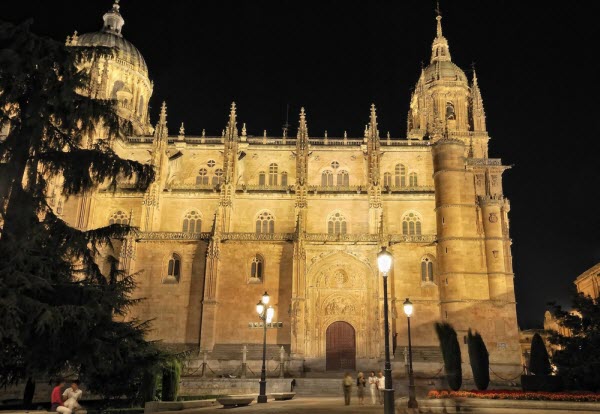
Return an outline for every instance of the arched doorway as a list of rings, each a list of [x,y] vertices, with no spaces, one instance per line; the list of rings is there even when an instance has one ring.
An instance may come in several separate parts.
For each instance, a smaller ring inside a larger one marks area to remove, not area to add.
[[[326,334],[326,368],[328,371],[343,370],[355,370],[356,350],[355,330],[349,323],[340,321],[332,323],[327,329]]]

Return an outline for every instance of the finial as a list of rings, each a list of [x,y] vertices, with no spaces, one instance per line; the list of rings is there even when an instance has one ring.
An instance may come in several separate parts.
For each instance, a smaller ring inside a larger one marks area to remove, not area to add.
[[[111,10],[104,14],[103,18],[104,24],[102,31],[106,33],[110,33],[122,37],[121,30],[125,23],[123,18],[120,13],[120,9],[119,0],[115,0]]]
[[[377,130],[377,121],[376,108],[374,102],[371,106],[370,115],[370,126],[373,131]]]
[[[167,114],[167,108],[166,101],[163,101],[161,108],[159,119],[159,122],[164,124],[165,122],[166,124]]]
[[[246,123],[243,123],[243,125],[241,133],[243,137],[247,136],[247,134]]]
[[[304,107],[301,107],[300,113],[299,128],[298,133],[302,132],[301,131],[307,134],[307,130],[306,113]]]
[[[389,130],[387,133],[387,137],[389,140],[391,136]]]
[[[225,129],[223,129],[222,132],[222,137],[226,136],[225,135]]]
[[[439,4],[439,1],[438,0],[437,5],[435,11],[436,11],[437,29],[437,37],[442,37],[442,29],[441,22],[442,18],[441,11]]]
[[[328,136],[327,130],[325,130],[324,137],[327,138]]]
[[[477,86],[478,85],[478,81],[476,73],[475,62],[472,63],[473,79],[473,85]]]
[[[347,131],[344,131],[344,138],[347,138]]]
[[[263,137],[266,138],[267,136],[267,130],[265,129],[263,133]]]
[[[206,137],[206,133],[204,128],[202,131],[202,137]]]
[[[184,124],[182,121],[179,131],[179,135],[182,136],[186,135],[185,134],[185,131]]]

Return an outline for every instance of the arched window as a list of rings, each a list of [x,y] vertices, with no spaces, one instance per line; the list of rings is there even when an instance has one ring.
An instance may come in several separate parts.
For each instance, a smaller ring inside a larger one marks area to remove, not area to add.
[[[56,212],[58,215],[62,215],[63,211],[63,201],[59,199],[57,207]]]
[[[277,186],[278,182],[278,166],[276,163],[272,163],[269,167],[269,185],[272,186]]]
[[[433,260],[429,257],[424,257],[421,261],[421,276],[422,282],[434,282],[433,271]]]
[[[404,235],[421,235],[421,220],[417,213],[411,212],[405,214],[402,220],[402,231]]]
[[[288,173],[286,172],[282,172],[281,175],[281,185],[285,187],[286,186],[288,185]]]
[[[392,177],[391,173],[387,172],[385,173],[384,174],[384,186],[387,187],[391,187],[392,185]]]
[[[395,187],[405,187],[406,185],[406,167],[402,164],[397,164],[395,167]]]
[[[349,186],[349,175],[348,171],[342,170],[337,173],[337,186]]]
[[[262,171],[260,172],[259,173],[259,185],[264,186],[265,184],[265,173],[266,172]]]
[[[347,223],[345,218],[342,213],[338,212],[334,212],[329,216],[328,221],[328,234],[332,235],[347,234]]]
[[[183,223],[183,227],[182,231],[185,233],[201,233],[201,216],[199,212],[194,210],[187,213],[184,218]]]
[[[176,279],[174,280],[178,282],[180,277],[181,267],[181,260],[180,256],[174,253],[173,253],[170,258],[168,262],[167,275],[167,279],[172,279],[170,280]]]
[[[139,99],[138,111],[138,115],[141,117],[144,111],[144,107],[145,103],[144,97],[142,94]]]
[[[128,217],[126,213],[120,210],[111,215],[109,219],[109,225],[116,224],[128,224]]]
[[[409,186],[414,187],[418,186],[417,173],[415,172],[413,172],[409,174]]]
[[[264,261],[261,255],[258,254],[253,257],[251,264],[250,277],[251,281],[262,281],[264,274]]]
[[[333,174],[330,170],[326,170],[322,172],[322,181],[321,185],[324,187],[330,186],[329,187],[333,186]]]
[[[212,184],[215,185],[222,183],[223,178],[223,174],[224,174],[223,170],[219,168],[220,169],[216,169],[212,180]]]
[[[272,214],[268,212],[264,211],[264,212],[259,213],[256,223],[256,233],[274,233],[274,218]]]
[[[208,174],[208,172],[206,168],[201,168],[198,173],[198,175],[196,178],[196,185],[208,185],[209,181]]]
[[[452,102],[447,102],[446,107],[446,119],[449,120],[454,120],[456,119],[455,110],[454,106]]]

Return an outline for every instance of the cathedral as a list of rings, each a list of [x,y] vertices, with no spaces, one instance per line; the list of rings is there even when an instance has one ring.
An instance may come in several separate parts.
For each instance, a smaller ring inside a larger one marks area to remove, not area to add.
[[[313,136],[310,131],[310,108],[300,110],[295,136],[249,135],[234,103],[224,112],[221,136],[187,136],[183,124],[169,135],[166,103],[162,105],[158,121],[151,125],[147,107],[154,89],[144,57],[123,35],[124,20],[117,0],[104,17],[104,25],[99,32],[68,36],[66,45],[107,46],[116,48],[114,57],[86,62],[93,76],[89,91],[94,97],[118,100],[118,113],[134,125],[131,135],[113,142],[113,149],[122,157],[154,165],[157,180],[142,194],[123,182],[116,191],[101,188],[93,193],[65,200],[60,197],[60,182],[49,200],[61,217],[76,228],[91,229],[114,223],[131,224],[140,230],[116,244],[122,267],[137,278],[137,297],[146,298],[131,310],[131,317],[152,321],[151,339],[203,353],[210,362],[228,349],[262,346],[262,334],[254,305],[268,291],[275,311],[275,322],[266,334],[270,350],[284,348],[290,372],[378,369],[384,350],[383,307],[383,279],[377,268],[377,254],[384,245],[394,258],[389,276],[390,334],[396,358],[407,345],[407,322],[401,306],[407,297],[414,303],[411,333],[415,351],[438,348],[434,325],[437,320],[451,323],[457,331],[464,362],[468,367],[467,329],[480,332],[488,348],[492,371],[514,377],[521,369],[509,226],[510,203],[503,195],[502,175],[507,168],[499,158],[488,158],[488,136],[482,96],[474,70],[471,79],[452,61],[448,40],[443,36],[441,16],[437,15],[437,29],[429,65],[422,69],[409,102],[406,138],[392,138],[379,135],[376,105],[365,105],[364,136],[356,137]],[[425,363],[415,365],[415,371],[427,371]]]

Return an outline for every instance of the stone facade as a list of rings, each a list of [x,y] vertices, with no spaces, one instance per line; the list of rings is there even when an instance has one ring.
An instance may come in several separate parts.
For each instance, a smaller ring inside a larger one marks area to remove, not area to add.
[[[267,331],[267,343],[287,346],[297,367],[325,370],[328,326],[340,320],[349,323],[354,331],[357,369],[379,361],[383,353],[383,280],[377,269],[376,255],[386,245],[395,259],[388,279],[393,343],[403,350],[408,338],[401,304],[408,296],[414,304],[412,334],[414,347],[437,346],[433,323],[441,320],[451,322],[457,330],[464,356],[468,355],[463,339],[469,328],[482,332],[495,372],[518,373],[521,365],[509,233],[509,201],[503,196],[502,175],[507,168],[499,159],[488,158],[488,139],[482,98],[475,72],[471,81],[452,61],[439,16],[430,65],[424,68],[411,98],[407,138],[380,138],[375,105],[365,115],[364,137],[310,137],[305,110],[301,112],[296,136],[250,136],[233,103],[222,136],[187,136],[182,124],[178,135],[168,136],[166,104],[154,129],[143,122],[152,88],[136,52],[121,47],[119,65],[101,66],[100,84],[93,90],[106,97],[120,77],[131,92],[116,93],[115,97],[134,109],[123,115],[137,122],[136,134],[115,141],[112,148],[123,157],[153,163],[158,180],[144,193],[133,192],[125,182],[114,192],[101,189],[83,197],[56,201],[62,217],[78,228],[94,228],[116,222],[139,226],[139,232],[117,244],[124,269],[137,275],[137,295],[146,299],[131,311],[131,317],[153,320],[151,338],[211,351],[224,344],[261,344],[262,329],[249,329],[249,322],[256,322],[255,303],[267,290],[282,328]],[[117,5],[108,14],[102,36],[79,36],[102,45],[110,42],[103,37],[121,36],[122,19]]]

